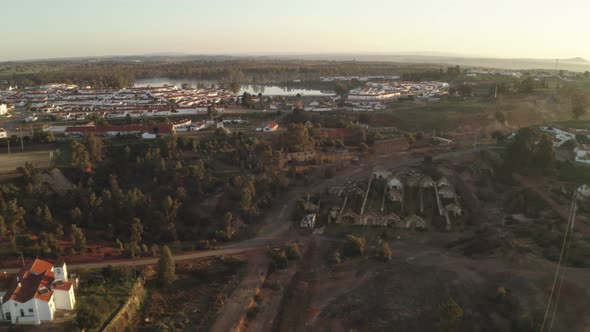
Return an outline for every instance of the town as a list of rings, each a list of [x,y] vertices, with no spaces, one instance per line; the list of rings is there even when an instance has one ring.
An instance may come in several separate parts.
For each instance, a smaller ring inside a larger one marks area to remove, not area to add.
[[[418,2],[284,1],[165,2],[161,1],[30,1],[4,1],[0,63],[0,332],[153,332],[194,331],[231,332],[388,331],[415,332],[589,332],[590,320],[590,59],[586,30],[590,2],[503,1],[488,3],[467,0]]]

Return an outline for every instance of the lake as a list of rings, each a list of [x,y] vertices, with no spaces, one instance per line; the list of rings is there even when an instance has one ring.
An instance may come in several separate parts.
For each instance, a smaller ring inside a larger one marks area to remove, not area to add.
[[[239,93],[240,95],[246,92],[253,94],[263,93],[263,95],[274,96],[293,96],[299,93],[304,96],[329,96],[335,93],[332,91],[327,91],[311,89],[295,88],[273,85],[242,85]],[[154,86],[173,85],[180,87],[182,84],[186,83],[195,88],[199,83],[203,83],[207,88],[213,84],[217,84],[217,82],[204,80],[192,79],[182,79],[160,78],[151,78],[147,79],[139,79],[135,81],[135,86],[138,87]]]

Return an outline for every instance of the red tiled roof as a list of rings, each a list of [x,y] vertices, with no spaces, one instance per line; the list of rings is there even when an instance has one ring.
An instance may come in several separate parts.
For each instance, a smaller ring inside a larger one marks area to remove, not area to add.
[[[73,284],[72,283],[68,281],[69,282],[64,282],[64,283],[58,286],[57,285],[53,285],[51,288],[54,290],[58,290],[69,291],[71,288]]]
[[[115,125],[101,126],[83,126],[67,127],[65,130],[66,133],[96,133],[103,134],[109,132],[119,132],[123,133],[128,132],[147,132],[151,133],[156,131],[159,133],[172,133],[172,126],[168,124],[161,124],[159,125],[123,125],[119,126]]]
[[[321,128],[320,132],[322,136],[326,136],[332,138],[349,138],[354,136],[355,135],[355,131],[349,128]]]
[[[35,261],[22,268],[17,275],[18,280],[15,278],[3,298],[3,303],[12,300],[23,303],[35,298],[45,301],[49,301],[53,293],[51,286],[55,278],[54,274],[51,270],[53,264],[37,259]],[[46,287],[48,291],[43,294],[39,294],[38,291]]]

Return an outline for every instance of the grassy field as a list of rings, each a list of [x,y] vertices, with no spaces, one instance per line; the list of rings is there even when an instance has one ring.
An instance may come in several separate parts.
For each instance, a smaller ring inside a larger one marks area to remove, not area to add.
[[[452,129],[464,122],[478,121],[484,119],[485,110],[491,105],[484,101],[446,101],[446,102],[422,104],[408,103],[403,102],[399,103],[390,104],[390,108],[384,111],[375,112],[371,125],[376,126],[384,126],[391,125],[406,131],[421,131],[444,130]]]
[[[571,119],[573,120],[569,120],[554,122],[551,124],[577,129],[590,129],[590,120],[577,120]]]

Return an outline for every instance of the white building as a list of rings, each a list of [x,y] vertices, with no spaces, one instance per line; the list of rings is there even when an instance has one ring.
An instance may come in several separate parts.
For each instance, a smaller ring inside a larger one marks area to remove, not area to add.
[[[6,104],[0,104],[0,115],[6,115],[8,111],[8,108]]]
[[[301,228],[306,228],[313,229],[315,226],[316,219],[316,215],[315,213],[313,214],[309,214],[304,217],[301,222],[300,225]]]
[[[584,145],[574,147],[575,161],[579,163],[590,164],[590,146]]]
[[[5,138],[9,137],[8,136],[8,135],[5,129],[4,128],[0,128],[0,139]]]
[[[585,198],[586,198],[590,197],[590,188],[588,185],[584,184],[583,185],[578,188],[577,187],[577,192],[582,196]]]
[[[541,126],[543,127],[540,127],[541,130],[550,134],[554,137],[554,141],[553,143],[554,147],[558,147],[570,140],[575,140],[575,134],[559,129],[560,128]]]
[[[75,306],[75,302],[74,287],[72,282],[68,281],[67,272],[67,268],[65,262],[58,263],[54,265],[48,262],[37,259],[35,261],[22,268],[6,291],[0,292],[0,321],[9,321],[13,324],[41,324],[39,323],[53,320],[56,309],[73,310]]]
[[[157,138],[157,134],[147,133],[149,132],[144,132],[142,135],[142,139],[149,139],[147,140],[155,139]]]
[[[264,127],[263,131],[268,132],[276,131],[278,129],[279,125],[275,122],[271,122],[266,126]]]

